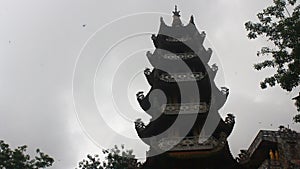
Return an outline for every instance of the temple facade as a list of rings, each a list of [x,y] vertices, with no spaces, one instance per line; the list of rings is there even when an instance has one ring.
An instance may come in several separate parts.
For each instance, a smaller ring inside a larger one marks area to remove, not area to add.
[[[224,169],[240,168],[237,162],[232,156],[228,145],[227,138],[233,130],[233,127],[235,122],[233,114],[228,114],[225,120],[221,118],[218,111],[224,104],[230,91],[225,87],[218,88],[214,81],[218,68],[216,64],[210,65],[208,63],[212,54],[211,48],[206,49],[203,45],[206,36],[205,32],[199,32],[195,24],[192,15],[188,24],[183,24],[180,18],[180,11],[175,7],[173,14],[173,22],[168,26],[161,17],[158,34],[151,37],[155,48],[153,52],[148,51],[146,55],[153,68],[146,68],[144,72],[145,76],[151,88],[147,94],[141,91],[137,93],[137,99],[142,109],[152,117],[150,121],[147,125],[139,119],[135,121],[135,127],[138,135],[150,148],[147,154],[147,159],[143,166],[144,169]]]
[[[300,134],[290,129],[281,126],[278,131],[262,130],[260,131],[250,146],[247,150],[242,150],[237,159],[241,166],[246,169],[300,169]]]

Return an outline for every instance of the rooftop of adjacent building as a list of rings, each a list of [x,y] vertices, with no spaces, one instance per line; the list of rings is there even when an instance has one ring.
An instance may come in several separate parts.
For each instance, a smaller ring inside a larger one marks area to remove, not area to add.
[[[267,166],[282,166],[283,165],[282,161],[285,161],[284,164],[289,163],[298,165],[298,163],[300,160],[300,133],[297,132],[283,126],[280,126],[278,131],[264,130],[260,130],[250,146],[247,150],[241,150],[238,159],[239,163],[248,167],[257,167],[262,166],[260,167]]]

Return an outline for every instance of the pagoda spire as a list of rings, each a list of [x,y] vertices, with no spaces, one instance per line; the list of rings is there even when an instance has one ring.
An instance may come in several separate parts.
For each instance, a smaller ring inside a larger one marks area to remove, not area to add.
[[[179,17],[180,17],[180,11],[177,10],[177,5],[175,5],[175,11],[173,11],[173,15]]]
[[[172,26],[175,27],[182,26],[182,23],[180,19],[181,14],[180,16],[180,11],[177,10],[177,5],[175,5],[175,10],[171,12],[173,12],[173,19]]]

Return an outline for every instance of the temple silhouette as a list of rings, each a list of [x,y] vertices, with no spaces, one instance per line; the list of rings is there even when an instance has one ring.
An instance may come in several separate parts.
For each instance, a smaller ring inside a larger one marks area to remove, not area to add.
[[[200,33],[195,24],[193,15],[187,24],[183,24],[180,18],[180,12],[175,5],[173,13],[173,20],[171,25],[167,25],[161,17],[160,22],[160,26],[157,35],[153,34],[151,38],[155,47],[154,52],[147,51],[146,55],[153,68],[146,68],[144,72],[145,76],[151,88],[147,94],[141,91],[137,93],[137,99],[142,109],[151,116],[150,122],[146,124],[139,119],[135,121],[135,127],[138,135],[145,144],[149,145],[150,149],[147,153],[147,158],[142,168],[145,169],[234,169],[277,168],[288,168],[287,166],[297,165],[297,159],[300,159],[300,147],[299,145],[300,135],[289,130],[271,131],[261,131],[248,150],[241,150],[239,157],[235,158],[232,155],[229,148],[227,138],[231,133],[235,123],[235,119],[234,115],[229,113],[225,119],[222,119],[218,111],[225,103],[230,90],[225,87],[217,87],[214,80],[219,68],[216,64],[209,65],[208,63],[212,55],[212,50],[203,46],[206,35],[204,31]],[[281,134],[290,132],[294,142],[288,141],[290,147],[289,150],[299,150],[289,157],[283,156],[285,143],[283,138],[289,134]]]
[[[224,121],[220,116],[218,111],[224,104],[229,93],[229,91],[226,87],[218,88],[214,82],[214,78],[218,70],[217,65],[208,66],[212,53],[210,48],[206,49],[203,45],[206,36],[205,32],[198,32],[192,15],[188,24],[184,25],[180,18],[180,11],[175,7],[172,24],[168,26],[162,17],[158,34],[151,37],[156,50],[152,53],[147,51],[147,58],[153,67],[152,71],[147,67],[144,72],[151,89],[144,97],[143,92],[137,92],[137,99],[142,109],[152,117],[149,124],[145,125],[140,119],[135,122],[136,129],[139,136],[150,148],[147,154],[147,159],[144,165],[144,169],[176,169],[187,168],[191,169],[208,168],[233,168],[237,166],[237,162],[232,156],[228,147],[227,138],[230,134],[234,125],[234,116],[230,113]],[[156,91],[162,91],[166,97],[164,98]],[[209,118],[212,126],[204,124]],[[178,119],[182,119],[175,126],[174,124]],[[186,127],[188,123],[190,126]]]

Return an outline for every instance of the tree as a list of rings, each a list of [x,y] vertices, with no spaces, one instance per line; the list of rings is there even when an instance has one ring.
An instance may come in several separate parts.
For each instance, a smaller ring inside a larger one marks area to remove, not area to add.
[[[300,86],[300,6],[297,0],[273,0],[273,4],[265,9],[257,15],[259,21],[256,23],[249,21],[245,23],[246,30],[248,31],[248,39],[255,39],[259,37],[264,37],[273,44],[272,47],[262,47],[260,51],[256,52],[258,56],[272,56],[268,59],[260,63],[254,65],[255,70],[261,70],[265,68],[276,68],[276,73],[270,77],[265,78],[260,85],[263,89],[269,86],[273,87],[277,84],[279,84],[281,88],[289,92]],[[300,112],[300,97],[296,97],[292,100],[295,100],[295,105]],[[300,113],[294,117],[294,121],[300,122]],[[291,14],[289,10],[293,11]]]
[[[20,146],[15,149],[14,150],[10,148],[8,144],[7,144],[2,140],[0,140],[0,169],[37,169],[44,168],[52,166],[54,159],[52,158],[48,155],[42,152],[38,149],[37,148],[36,153],[39,154],[33,158],[35,159],[30,159],[30,155],[26,154],[25,155],[27,147],[26,145]]]
[[[141,166],[141,164],[135,157],[132,150],[124,150],[124,146],[122,144],[121,149],[120,151],[116,145],[115,147],[111,149],[107,149],[102,151],[105,156],[105,160],[101,162],[101,161],[98,155],[87,155],[87,159],[82,160],[84,161],[79,162],[79,168],[82,169],[139,169]]]

